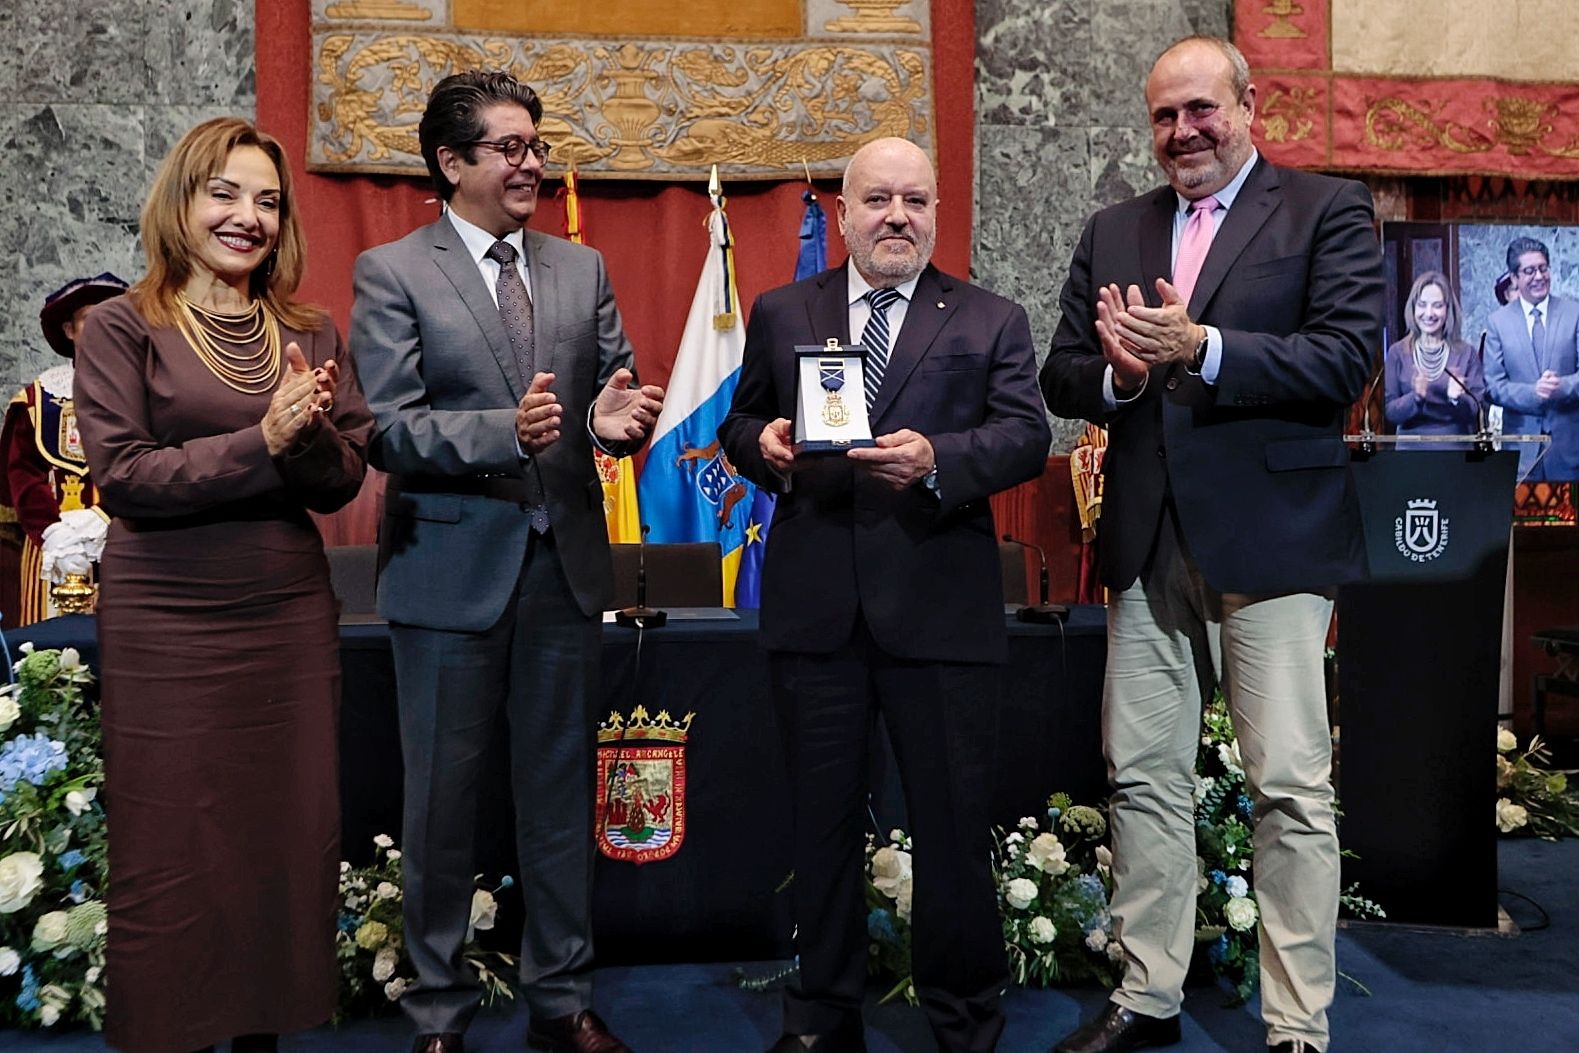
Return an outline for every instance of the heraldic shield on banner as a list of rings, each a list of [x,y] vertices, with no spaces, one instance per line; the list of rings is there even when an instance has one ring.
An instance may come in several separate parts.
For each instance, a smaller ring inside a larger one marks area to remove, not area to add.
[[[677,723],[665,709],[651,719],[643,706],[635,707],[628,720],[614,710],[598,729],[596,823],[598,848],[608,858],[642,864],[671,858],[680,848],[685,836],[686,797],[685,745],[695,713],[688,713]]]

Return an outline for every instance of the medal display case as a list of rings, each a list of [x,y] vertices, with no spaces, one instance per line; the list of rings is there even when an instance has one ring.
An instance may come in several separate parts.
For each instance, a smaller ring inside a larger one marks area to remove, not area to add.
[[[864,378],[865,349],[859,345],[841,345],[837,339],[829,338],[824,345],[796,345],[797,395],[794,428],[794,448],[797,454],[841,451],[874,445],[866,408]]]

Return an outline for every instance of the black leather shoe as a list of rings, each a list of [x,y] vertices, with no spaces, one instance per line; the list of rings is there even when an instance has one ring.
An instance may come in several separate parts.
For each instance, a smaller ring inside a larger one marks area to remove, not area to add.
[[[1124,1053],[1128,1051],[1178,1044],[1181,1036],[1178,1017],[1156,1018],[1133,1012],[1110,1002],[1097,1017],[1065,1038],[1054,1047],[1053,1053]]]
[[[800,1035],[785,1033],[769,1048],[768,1053],[866,1053],[867,1048],[864,1041],[864,1025],[857,1020],[832,1032]]]
[[[527,1031],[526,1044],[528,1049],[545,1053],[632,1053],[629,1047],[610,1032],[602,1020],[592,1011],[584,1010],[573,1014],[541,1021],[532,1018]]]
[[[1267,1045],[1269,1053],[1317,1053],[1316,1047],[1299,1040],[1290,1040],[1279,1043]]]
[[[413,1053],[464,1053],[464,1047],[462,1035],[456,1032],[420,1034],[413,1045]]]

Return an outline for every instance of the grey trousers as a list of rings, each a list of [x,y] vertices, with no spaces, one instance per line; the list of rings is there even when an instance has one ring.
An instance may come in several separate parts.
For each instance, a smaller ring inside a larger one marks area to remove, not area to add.
[[[1323,674],[1323,656],[1333,603],[1330,596],[1310,592],[1272,596],[1216,593],[1202,580],[1169,515],[1165,515],[1150,572],[1110,601],[1103,726],[1110,780],[1115,885],[1111,910],[1127,968],[1112,1001],[1135,1012],[1163,1018],[1178,1013],[1194,940],[1197,868],[1193,814],[1193,777],[1202,705],[1215,677],[1221,682],[1233,718],[1254,811],[1254,886],[1258,903],[1262,1009],[1270,1044],[1296,1039],[1325,1050],[1328,1036],[1326,1015],[1335,987],[1334,941],[1339,883],[1339,854],[1331,781],[1331,752]]]
[[[494,740],[498,712],[506,713],[518,865],[525,912],[520,974],[525,1000],[535,1018],[554,1018],[590,1007],[593,733],[587,710],[596,694],[602,623],[581,613],[567,584],[551,537],[533,536],[516,593],[498,624],[481,633],[450,632],[403,625],[391,625],[405,771],[403,851],[405,938],[419,976],[400,1001],[419,1032],[463,1032],[480,1003],[480,989],[460,956],[470,917],[476,854],[476,818],[485,756]],[[443,588],[443,569],[435,569],[435,587]]]

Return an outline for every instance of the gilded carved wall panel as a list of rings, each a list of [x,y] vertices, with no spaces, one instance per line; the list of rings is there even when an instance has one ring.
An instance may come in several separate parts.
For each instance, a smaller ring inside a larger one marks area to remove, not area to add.
[[[605,23],[623,0],[609,0],[608,9],[584,14],[579,32],[565,32],[563,5],[553,34],[521,32],[523,4],[479,0],[314,0],[308,167],[320,171],[423,173],[415,130],[429,91],[441,77],[466,68],[506,68],[537,90],[545,102],[541,133],[554,147],[553,162],[574,165],[587,177],[702,179],[715,162],[727,178],[800,178],[806,173],[836,176],[860,144],[884,136],[904,136],[931,152],[934,142],[929,0],[732,0],[728,22],[735,32],[706,34],[693,8],[669,16],[648,10],[639,26],[647,35],[615,35]],[[797,32],[783,33],[792,14]]]

